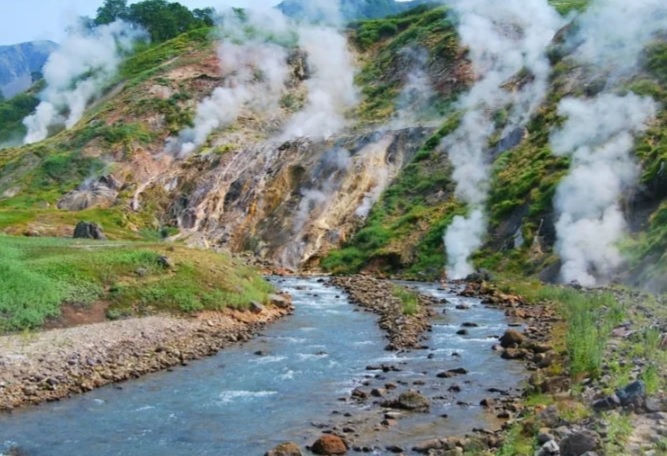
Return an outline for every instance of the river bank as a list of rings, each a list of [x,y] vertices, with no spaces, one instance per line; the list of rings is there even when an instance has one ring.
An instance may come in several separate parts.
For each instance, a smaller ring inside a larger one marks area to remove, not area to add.
[[[271,305],[254,307],[254,311],[227,310],[218,312],[203,312],[194,317],[157,316],[108,322],[63,329],[4,336],[0,337],[0,411],[9,411],[19,407],[57,400],[89,391],[102,386],[123,381],[186,363],[192,360],[213,355],[231,344],[247,341],[264,326],[290,313],[292,308],[288,299],[276,295]]]

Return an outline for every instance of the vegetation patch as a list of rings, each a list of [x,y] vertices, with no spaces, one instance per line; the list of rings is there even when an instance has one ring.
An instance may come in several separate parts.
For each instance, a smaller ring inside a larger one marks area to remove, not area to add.
[[[252,301],[265,302],[272,287],[249,268],[216,253],[154,243],[102,242],[47,238],[24,238],[0,236],[0,332],[38,328],[50,318],[58,317],[62,306],[67,304],[86,308],[97,301],[108,304],[108,314],[113,317],[124,315],[147,315],[165,311],[185,313],[208,309],[219,310],[228,307],[246,309]]]
[[[402,304],[402,314],[410,316],[414,316],[418,313],[420,308],[419,301],[419,294],[414,291],[404,287],[393,285],[391,291],[393,296],[394,296],[400,300]]]

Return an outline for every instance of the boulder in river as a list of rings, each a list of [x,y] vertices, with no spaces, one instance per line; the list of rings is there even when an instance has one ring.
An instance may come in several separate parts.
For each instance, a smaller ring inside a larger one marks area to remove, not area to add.
[[[408,391],[399,395],[399,398],[392,404],[396,407],[401,409],[419,412],[428,412],[430,408],[430,404],[427,398],[421,394],[415,391]]]
[[[302,456],[302,452],[297,444],[292,442],[286,442],[282,443],[266,453],[265,452],[265,456]]]
[[[500,343],[503,348],[508,348],[521,345],[525,341],[525,337],[522,333],[518,331],[513,329],[508,329],[503,335],[500,339]]]
[[[76,226],[74,232],[73,238],[78,239],[85,239],[106,240],[106,237],[103,232],[102,228],[98,224],[90,222],[80,221]]]
[[[341,437],[331,434],[321,436],[312,446],[310,450],[314,453],[320,455],[342,455],[347,453],[347,446],[345,442]]]

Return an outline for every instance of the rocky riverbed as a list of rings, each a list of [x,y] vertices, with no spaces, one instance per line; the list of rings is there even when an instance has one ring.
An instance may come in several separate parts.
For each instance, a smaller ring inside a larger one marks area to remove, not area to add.
[[[413,315],[406,315],[403,311],[403,302],[392,293],[393,283],[381,280],[369,276],[332,277],[332,284],[345,290],[350,297],[351,301],[359,306],[380,316],[379,327],[386,332],[389,341],[386,350],[400,350],[421,348],[425,333],[430,329],[430,319],[433,315],[432,306],[438,302],[435,298],[422,294],[418,295],[419,307]]]
[[[446,367],[452,363],[466,364],[465,355],[453,351],[451,361],[436,359],[436,365],[442,366],[440,370],[430,371],[427,363],[416,361],[403,362],[399,359],[392,363],[368,366],[366,379],[345,398],[341,398],[342,403],[356,403],[362,408],[354,413],[333,410],[328,420],[312,424],[324,434],[309,447],[315,454],[343,454],[348,451],[379,454],[404,454],[457,455],[467,451],[487,449],[492,452],[502,444],[504,427],[522,413],[521,395],[523,389],[508,386],[499,378],[484,390],[477,375],[463,367]],[[488,342],[487,353],[497,352],[496,357],[525,363],[526,369],[534,371],[549,366],[555,355],[548,341],[552,325],[559,320],[551,309],[530,305],[517,296],[502,293],[481,283],[455,284],[461,298],[471,298],[487,306],[504,310],[510,327]],[[331,282],[347,291],[354,303],[380,316],[380,326],[391,340],[388,349],[399,349],[416,357],[437,358],[427,336],[433,329],[431,324],[436,317],[435,308],[442,312],[443,302],[420,289],[421,312],[412,318],[402,315],[400,303],[391,292],[394,283],[364,276],[334,278]],[[462,408],[479,411],[486,417],[487,427],[468,427],[451,421]],[[266,455],[298,454],[296,444],[290,443],[270,451]],[[466,337],[482,324],[464,320],[456,334]],[[445,312],[469,312],[470,304],[445,302]],[[453,417],[441,413],[443,404],[455,405]],[[442,430],[440,437],[417,440],[419,435],[437,435],[438,428]],[[472,400],[468,393],[473,389],[480,395]],[[426,371],[407,373],[416,366]],[[460,435],[453,435],[454,429],[461,431]],[[289,448],[291,453],[280,452]]]
[[[219,312],[204,312],[192,318],[180,318],[172,316],[158,316],[109,322],[57,330],[0,337],[0,411],[6,411],[26,405],[58,400],[72,395],[86,392],[105,385],[139,377],[145,374],[184,364],[189,361],[214,354],[228,345],[249,340],[261,327],[293,311],[288,298],[276,295],[269,306],[254,305],[251,311],[228,310]]]

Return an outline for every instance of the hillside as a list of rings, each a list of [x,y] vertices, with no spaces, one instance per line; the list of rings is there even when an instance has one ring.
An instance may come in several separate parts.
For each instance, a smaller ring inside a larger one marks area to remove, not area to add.
[[[10,98],[21,92],[25,91],[34,84],[33,73],[41,73],[43,67],[50,53],[58,47],[55,43],[48,41],[37,41],[8,46],[0,46],[0,92],[4,98]]]
[[[451,168],[438,142],[459,125],[455,101],[473,81],[472,70],[445,9],[421,7],[398,16],[355,24],[349,35],[361,70],[355,79],[363,95],[355,109],[347,111],[348,127],[325,139],[294,139],[275,144],[272,138],[305,103],[308,78],[303,69],[308,64],[296,47],[287,48],[291,75],[275,111],[244,110],[228,129],[215,132],[197,153],[176,161],[161,155],[166,139],[193,124],[197,103],[225,80],[218,66],[209,29],[201,29],[146,50],[128,59],[121,67],[118,81],[74,128],[57,133],[42,143],[4,151],[0,157],[0,227],[7,233],[63,234],[79,218],[93,218],[105,225],[115,239],[137,238],[165,228],[192,245],[221,247],[287,268],[322,266],[337,273],[364,270],[437,278],[444,263],[442,231],[464,207],[454,196]],[[568,162],[550,153],[547,137],[558,119],[554,112],[559,100],[582,92],[581,67],[568,58],[573,49],[552,48],[554,66],[545,101],[523,128],[502,139],[503,123],[498,123],[490,147],[495,149],[488,205],[490,232],[474,261],[481,267],[556,280],[558,268],[554,234],[553,195]],[[624,207],[633,231],[622,247],[632,259],[622,279],[653,286],[666,265],[659,248],[666,241],[661,222],[665,189],[661,164],[665,157],[664,114],[638,139],[637,152],[642,168],[641,185]],[[642,70],[621,86],[664,100],[664,45],[657,41],[647,51]],[[118,184],[116,189],[108,189],[97,179],[110,174]],[[345,151],[332,165],[332,146]],[[577,5],[560,5],[564,12]]]

